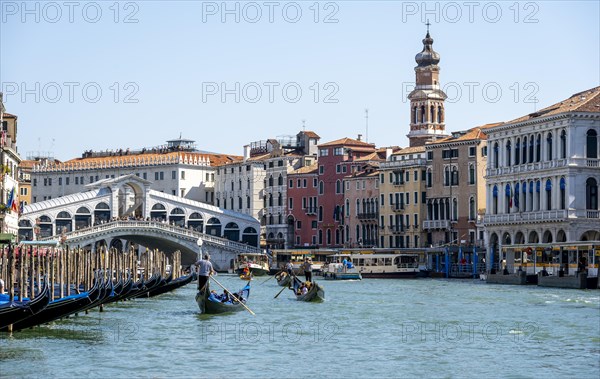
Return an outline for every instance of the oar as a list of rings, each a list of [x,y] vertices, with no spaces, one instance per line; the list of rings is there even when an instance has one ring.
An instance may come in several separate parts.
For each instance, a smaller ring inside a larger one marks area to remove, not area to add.
[[[264,281],[259,284],[262,284],[266,283],[266,282],[279,274],[283,272],[284,271],[280,271],[274,275],[271,276]]]
[[[289,288],[290,287],[286,287],[284,286],[275,296],[274,298],[277,298],[284,290]]]
[[[213,277],[211,275],[210,278],[211,279],[217,283],[223,290],[227,292],[235,298],[237,299],[237,297],[230,291],[226,288],[218,281]],[[241,304],[250,314],[255,315],[255,313],[244,304],[241,300],[242,299],[238,299],[239,304]]]

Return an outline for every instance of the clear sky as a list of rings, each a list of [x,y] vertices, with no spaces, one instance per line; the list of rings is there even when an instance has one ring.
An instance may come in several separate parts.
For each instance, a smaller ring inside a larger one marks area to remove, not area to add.
[[[0,81],[7,111],[19,116],[18,146],[23,158],[33,151],[51,151],[61,161],[77,157],[84,151],[157,146],[180,135],[197,141],[198,149],[241,155],[243,145],[257,140],[298,133],[303,123],[322,137],[321,142],[366,134],[365,108],[369,109],[368,140],[380,146],[406,146],[410,110],[406,98],[414,79],[415,55],[421,51],[428,18],[435,49],[441,56],[441,82],[449,97],[446,104],[446,130],[457,131],[488,123],[513,119],[600,84],[600,10],[598,1],[470,2],[400,2],[392,1],[282,2],[276,1],[238,2],[163,1],[29,2],[1,0],[0,5]]]

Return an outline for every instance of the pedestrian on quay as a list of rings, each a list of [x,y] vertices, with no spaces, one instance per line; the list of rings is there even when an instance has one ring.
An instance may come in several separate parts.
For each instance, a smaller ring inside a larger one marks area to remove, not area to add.
[[[203,259],[198,260],[195,264],[197,266],[198,276],[198,290],[203,290],[206,285],[208,281],[210,276],[215,273],[211,262],[210,261],[210,256],[207,254],[205,254]]]

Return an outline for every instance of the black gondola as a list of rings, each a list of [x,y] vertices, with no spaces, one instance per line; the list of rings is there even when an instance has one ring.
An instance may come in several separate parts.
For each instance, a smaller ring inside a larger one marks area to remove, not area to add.
[[[324,290],[321,286],[314,281],[312,281],[309,290],[304,294],[299,294],[299,290],[303,282],[295,276],[293,278],[293,285],[292,289],[298,301],[312,302],[313,301],[322,301],[325,299]]]
[[[43,287],[36,297],[30,300],[22,301],[9,301],[5,303],[0,303],[0,330],[12,324],[26,319],[42,311],[50,302],[50,290],[46,279],[44,278],[43,283]]]
[[[169,282],[164,285],[150,291],[148,294],[149,297],[157,296],[158,295],[169,292],[186,285],[193,281],[194,277],[194,273],[190,273],[189,275],[178,278]]]
[[[196,300],[200,310],[200,313],[207,314],[216,314],[241,311],[245,309],[243,305],[239,301],[231,302],[223,302],[210,297],[210,289],[209,282],[207,282],[203,289],[200,290],[196,295]],[[242,302],[245,304],[249,298],[250,288],[250,282],[249,280],[245,287],[243,288],[235,294],[236,298],[242,298]]]
[[[23,320],[17,322],[13,324],[13,330],[19,330],[50,322],[75,313],[79,312],[91,304],[103,293],[102,289],[104,286],[101,280],[95,280],[94,285],[88,292],[84,292],[80,294],[64,297],[50,302],[46,307],[36,314]],[[4,327],[3,331],[7,329]]]

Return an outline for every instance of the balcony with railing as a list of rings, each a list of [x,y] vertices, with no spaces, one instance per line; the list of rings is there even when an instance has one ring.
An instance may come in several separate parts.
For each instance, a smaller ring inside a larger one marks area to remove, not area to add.
[[[391,205],[393,211],[396,212],[402,212],[404,209],[404,204],[402,203],[399,204],[397,203]]]
[[[403,225],[393,225],[388,227],[390,232],[391,232],[394,234],[402,233],[406,230],[405,229]]]
[[[554,169],[565,167],[584,168],[596,168],[600,167],[600,159],[592,158],[569,158],[567,159],[558,159],[547,161],[534,162],[516,165],[511,165],[499,167],[498,168],[488,167],[486,171],[487,177],[499,176],[502,175],[512,175],[532,172],[541,170]]]
[[[449,229],[451,224],[451,220],[427,220],[423,221],[423,229]]]
[[[424,158],[418,158],[416,159],[412,159],[392,161],[388,161],[380,163],[380,169],[390,169],[407,167],[418,166],[424,166],[427,164],[427,160]]]
[[[569,219],[569,211],[565,210],[551,210],[547,211],[522,212],[506,214],[488,214],[484,216],[484,224],[509,223],[516,223],[538,221],[536,222],[545,221],[559,221]]]
[[[378,213],[374,212],[361,212],[363,213],[358,213],[357,218],[362,221],[373,221],[373,220],[377,221],[378,219]]]
[[[308,215],[316,215],[318,210],[317,211],[317,207],[309,207],[305,208],[305,213]]]

